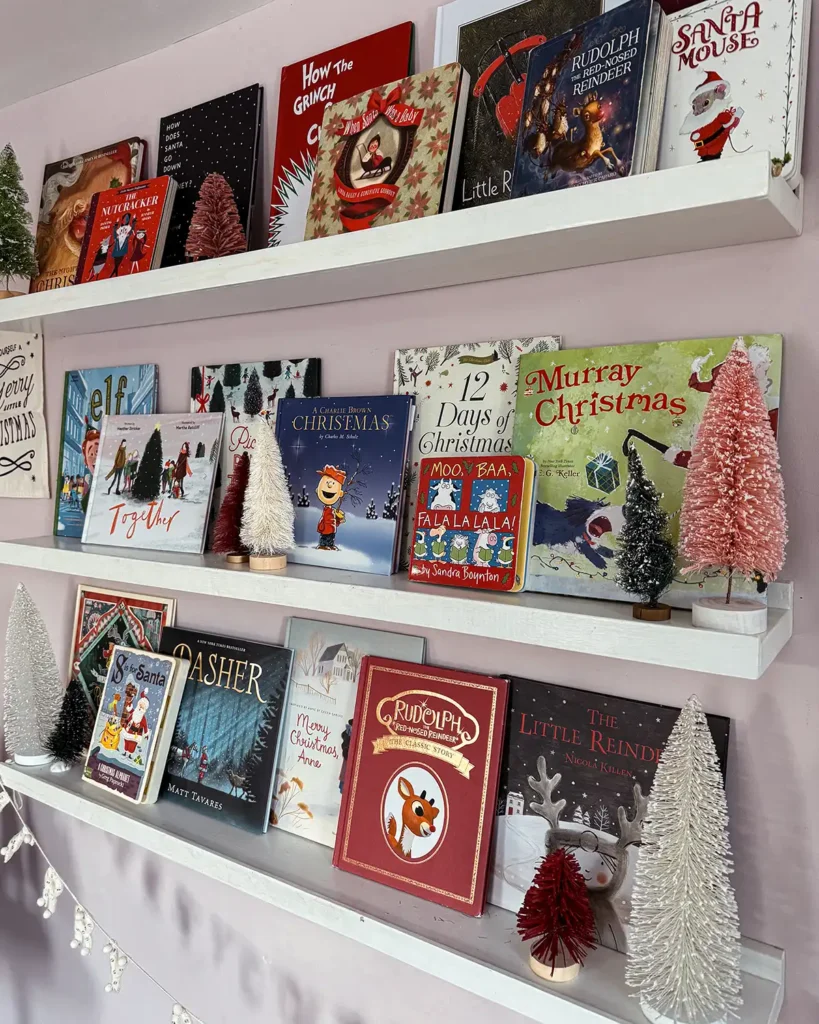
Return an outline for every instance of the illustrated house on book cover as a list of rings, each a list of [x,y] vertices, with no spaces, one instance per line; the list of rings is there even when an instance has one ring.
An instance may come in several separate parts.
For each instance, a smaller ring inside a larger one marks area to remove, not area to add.
[[[394,393],[416,396],[416,417],[412,436],[406,513],[403,524],[402,567],[408,567],[418,490],[418,475],[421,459],[428,456],[508,454],[511,448],[519,356],[531,352],[547,353],[560,348],[559,336],[534,337],[396,350],[394,366]]]
[[[97,464],[84,525],[83,542],[164,551],[202,553],[223,428],[223,414],[212,413],[199,416],[166,414],[139,417],[109,416],[103,421]]]
[[[89,208],[94,194],[107,189],[124,186],[140,179],[145,143],[136,137],[116,144],[48,164],[45,168],[36,232],[36,252],[39,270],[31,282],[31,292],[73,285],[88,221]]]
[[[404,77],[412,72],[413,23],[405,22],[283,67],[281,75],[272,180],[272,190],[268,245],[273,246],[303,241],[322,119],[326,104],[343,100],[364,90],[377,88],[381,83]]]
[[[511,681],[507,734],[497,802],[494,851],[487,901],[516,913],[546,852],[562,846],[574,853],[586,880],[600,944],[622,951],[626,949],[633,883],[647,801],[660,756],[681,709],[514,677]],[[725,776],[730,722],[726,717],[708,715],[707,720]]]
[[[60,537],[81,538],[98,452],[103,417],[107,415],[147,415],[155,412],[158,400],[157,369],[156,364],[141,364],[132,366],[110,367],[68,371],[65,375],[62,424],[55,503],[54,534]]]
[[[483,911],[491,832],[491,812],[496,800],[499,764],[502,751],[508,683],[505,679],[369,657],[362,664],[349,762],[345,775],[340,823],[332,863],[345,870],[476,917]]]
[[[84,781],[104,788],[135,803],[153,803],[157,798],[188,670],[188,661],[115,645],[102,695],[83,774]],[[127,706],[127,693],[135,693],[132,707]]]
[[[332,623],[290,618],[285,645],[294,651],[292,678],[277,772],[272,821],[277,827],[331,847],[335,843],[342,792],[345,783],[360,667],[365,655],[396,656],[407,662],[424,662],[425,638]]]
[[[260,833],[267,831],[293,654],[290,648],[174,628],[163,631],[162,650],[191,663],[177,720],[163,790],[165,796],[237,826]]]
[[[531,54],[517,144],[512,195],[517,198],[654,170],[667,73],[670,31],[666,17],[654,0],[632,0],[536,48]]]
[[[287,554],[291,562],[385,574],[395,571],[399,545],[402,485],[415,399],[408,396],[380,396],[375,397],[309,400],[284,399],[279,408],[277,431],[284,466],[296,508],[295,532],[296,548]]]
[[[691,165],[760,150],[770,151],[772,175],[798,181],[800,177],[810,16],[810,4],[804,0],[790,0],[785,4],[772,0],[754,0],[737,4],[729,0],[707,0],[671,15],[672,51],[658,165],[662,168]]]
[[[460,65],[455,63],[389,83],[325,108],[305,235],[309,239],[433,215],[451,209],[463,129],[468,80]]]
[[[471,86],[467,109],[460,164],[453,209],[469,208],[510,198],[516,145],[530,54],[535,47],[570,30],[601,13],[601,0],[528,0],[524,3],[488,4],[471,0],[457,0],[437,9],[435,65],[458,60],[469,74]]]
[[[562,351],[559,358],[534,354],[521,357],[513,445],[514,453],[531,455],[539,465],[538,490],[527,590],[634,601],[614,583],[627,477],[627,452],[635,444],[648,475],[662,495],[662,505],[671,517],[671,532],[676,540],[686,471],[700,421],[716,376],[735,339],[728,337]],[[781,335],[756,335],[744,337],[776,432],[778,417],[782,348]],[[725,593],[721,570],[704,573],[678,573],[663,599],[675,607],[689,607],[694,599],[712,593]]]

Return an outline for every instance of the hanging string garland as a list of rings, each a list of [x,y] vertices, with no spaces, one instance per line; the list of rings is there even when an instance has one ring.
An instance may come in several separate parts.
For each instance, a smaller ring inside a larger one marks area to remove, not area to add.
[[[10,795],[0,780],[0,814],[10,804],[22,827],[0,850],[0,856],[6,864],[24,844],[36,848],[47,864],[44,878],[42,894],[36,901],[38,907],[43,908],[43,917],[47,919],[53,915],[60,895],[64,892],[75,902],[73,936],[70,942],[71,949],[79,949],[82,956],[89,956],[93,949],[93,939],[95,930],[105,936],[106,940],[102,950],[109,960],[110,980],[105,986],[105,992],[119,993],[124,970],[129,964],[134,967],[166,995],[172,1004],[170,1024],[204,1024],[203,1020],[192,1015],[142,966],[124,952],[115,939],[106,933],[83,906],[55,869],[34,835],[28,827],[21,813],[22,799],[19,804]]]

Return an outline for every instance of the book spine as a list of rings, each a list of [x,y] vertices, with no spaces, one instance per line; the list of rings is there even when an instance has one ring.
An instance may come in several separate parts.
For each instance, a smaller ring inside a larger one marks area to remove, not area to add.
[[[363,733],[364,726],[363,717],[363,711],[366,691],[368,686],[367,679],[371,657],[366,656],[362,658],[358,679],[358,685],[353,725],[348,753],[346,774],[338,820],[338,824],[332,862],[335,867],[340,866],[347,817],[350,812],[350,796],[352,789],[350,768],[356,759],[359,742],[359,735]]]
[[[82,283],[82,279],[86,268],[86,263],[95,220],[99,197],[100,193],[95,193],[92,198],[89,208],[87,223],[73,284],[77,284]]]
[[[272,763],[272,769],[262,828],[262,834],[266,833],[269,827],[272,805],[277,783],[279,763],[284,751],[284,733],[286,726],[294,664],[295,652],[291,652],[291,658],[285,687],[281,700],[275,751]],[[290,629],[291,618],[288,623],[288,636]]]
[[[470,77],[467,71],[461,66],[461,77],[457,102],[447,157],[447,165],[441,199],[440,212],[450,212],[453,205],[459,166],[469,93]]]
[[[57,461],[57,473],[55,493],[55,504],[53,526],[53,536],[59,536],[59,514],[63,483],[62,460],[65,438],[69,380],[69,373],[65,372],[64,380],[61,432]]]

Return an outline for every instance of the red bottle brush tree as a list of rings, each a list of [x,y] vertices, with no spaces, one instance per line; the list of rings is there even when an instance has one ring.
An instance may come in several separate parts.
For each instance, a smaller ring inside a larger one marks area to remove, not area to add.
[[[241,223],[232,188],[224,177],[217,173],[209,173],[202,184],[191,221],[185,248],[186,254],[191,260],[210,259],[240,253],[247,250],[247,240]]]
[[[778,450],[766,405],[744,343],[738,339],[721,367],[702,418],[687,472],[681,514],[681,551],[690,563],[685,572],[717,567],[727,570],[728,579],[726,603],[730,602],[733,573],[738,572],[749,578],[760,574],[766,582],[775,579],[782,567],[787,536],[787,524]]]
[[[531,948],[532,957],[540,963],[551,967],[553,974],[555,969],[574,964],[582,965],[587,953],[597,946],[594,918],[585,881],[574,856],[561,847],[544,858],[525,897],[517,916],[517,930],[524,940],[536,939]]]
[[[244,451],[234,466],[230,481],[213,527],[211,548],[214,552],[226,555],[244,553],[246,549],[240,540],[240,532],[246,491],[249,478],[250,456]]]

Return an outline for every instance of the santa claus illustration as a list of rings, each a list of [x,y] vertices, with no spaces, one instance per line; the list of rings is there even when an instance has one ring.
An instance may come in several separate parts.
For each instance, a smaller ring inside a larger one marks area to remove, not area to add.
[[[143,690],[137,702],[129,721],[122,734],[124,747],[127,757],[133,758],[138,746],[143,739],[147,739],[149,732],[149,728],[146,715],[149,705],[147,691]]]
[[[707,71],[703,82],[695,89],[690,98],[692,109],[685,119],[680,130],[680,135],[688,135],[701,162],[719,159],[733,131],[737,128],[744,113],[742,108],[735,107],[730,104],[730,84],[714,71]]]

